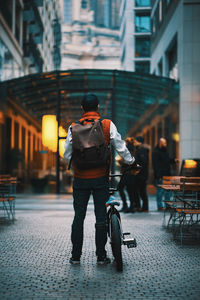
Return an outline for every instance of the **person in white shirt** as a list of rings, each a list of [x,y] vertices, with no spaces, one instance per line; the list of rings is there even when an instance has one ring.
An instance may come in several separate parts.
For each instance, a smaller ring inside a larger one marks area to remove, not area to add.
[[[82,252],[83,238],[83,226],[90,194],[93,194],[96,221],[95,228],[96,228],[95,235],[97,262],[99,264],[105,264],[110,263],[110,259],[106,255],[105,247],[107,240],[107,221],[106,208],[105,204],[109,198],[109,181],[108,172],[109,166],[103,166],[86,170],[79,170],[73,161],[72,153],[73,155],[73,142],[71,129],[75,123],[73,123],[69,128],[67,138],[65,144],[65,148],[64,157],[68,163],[72,160],[74,175],[73,190],[74,206],[75,214],[72,226],[71,240],[72,242],[72,256],[70,259],[70,264],[79,264]],[[131,165],[135,163],[135,159],[131,155],[126,146],[125,141],[123,141],[116,127],[112,121],[105,118],[102,122],[106,145],[113,145],[118,153],[127,165]],[[91,123],[91,119],[95,121],[102,118],[99,113],[99,101],[96,95],[89,93],[83,97],[82,104],[83,113],[82,117],[79,121],[85,124]]]

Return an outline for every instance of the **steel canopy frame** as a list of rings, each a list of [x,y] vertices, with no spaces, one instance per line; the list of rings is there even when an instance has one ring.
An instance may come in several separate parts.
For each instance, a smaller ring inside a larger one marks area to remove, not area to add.
[[[144,74],[124,71],[114,70],[79,69],[77,70],[56,71],[50,72],[33,74],[0,83],[0,88],[6,88],[7,99],[11,99],[23,107],[41,123],[41,119],[44,114],[56,114],[57,118],[58,124],[61,125],[67,130],[71,122],[80,118],[80,105],[83,94],[90,92],[94,93],[100,98],[100,112],[103,118],[110,118],[116,124],[123,137],[129,130],[139,119],[151,105],[157,104],[161,104],[165,106],[172,102],[178,102],[179,96],[179,84],[173,80],[148,74]],[[57,153],[57,173],[56,178],[57,184],[56,192],[60,193],[59,176],[60,163],[59,150],[59,144],[58,142]]]

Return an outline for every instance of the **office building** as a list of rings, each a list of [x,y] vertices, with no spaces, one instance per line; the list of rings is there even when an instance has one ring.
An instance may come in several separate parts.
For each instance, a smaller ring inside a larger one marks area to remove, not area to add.
[[[154,0],[152,4],[151,20],[152,24],[152,35],[151,50],[152,54],[151,61],[151,73],[162,76],[174,79],[179,83],[180,89],[179,121],[180,127],[180,155],[181,159],[190,158],[199,158],[200,154],[200,68],[200,36],[199,32],[200,24],[200,1],[196,0],[192,1],[188,0],[158,0]]]
[[[0,63],[0,80],[2,81],[32,73],[54,70],[60,67],[60,52],[61,32],[60,28],[61,18],[61,14],[60,1],[53,0],[49,1],[45,0],[37,0],[33,1],[25,0],[11,0],[0,3]]]
[[[64,10],[64,22],[62,26],[62,70],[83,68],[90,69],[92,68],[97,69],[120,69],[120,51],[119,32],[117,29],[117,7],[119,7],[119,1],[105,1],[107,0],[86,1],[76,0],[72,2],[69,0],[64,0],[64,6],[65,10],[71,4],[71,9],[66,12]],[[107,11],[107,9],[109,3],[110,10]],[[113,18],[112,15],[112,6],[113,8]]]
[[[150,41],[151,33],[150,24],[151,0],[136,0],[130,1],[122,0],[120,10],[120,28],[121,50],[121,66],[123,70],[130,71],[149,73],[150,71]]]

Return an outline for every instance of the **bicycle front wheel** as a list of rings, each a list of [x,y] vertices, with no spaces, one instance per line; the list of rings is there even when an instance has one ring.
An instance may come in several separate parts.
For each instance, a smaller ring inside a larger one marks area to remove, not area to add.
[[[117,271],[122,271],[123,269],[122,253],[121,248],[121,230],[119,220],[116,214],[113,214],[111,217],[111,244],[113,255],[115,259],[116,263]]]

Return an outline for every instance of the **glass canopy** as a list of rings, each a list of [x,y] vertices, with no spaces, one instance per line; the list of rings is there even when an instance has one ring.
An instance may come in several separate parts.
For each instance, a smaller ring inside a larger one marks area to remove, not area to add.
[[[4,98],[13,100],[23,107],[40,122],[43,114],[60,114],[60,123],[66,130],[72,121],[78,120],[81,116],[80,104],[84,93],[91,92],[96,94],[100,100],[100,112],[103,118],[111,118],[118,128],[123,137],[151,105],[157,105],[166,106],[173,101],[177,102],[179,95],[179,86],[177,82],[168,78],[159,77],[154,75],[145,74],[114,70],[105,70],[83,69],[81,70],[58,71],[43,73],[39,73],[30,75],[0,83],[0,88],[5,90],[1,92],[1,100],[4,94]]]

